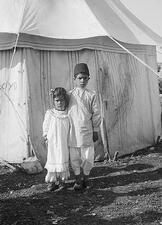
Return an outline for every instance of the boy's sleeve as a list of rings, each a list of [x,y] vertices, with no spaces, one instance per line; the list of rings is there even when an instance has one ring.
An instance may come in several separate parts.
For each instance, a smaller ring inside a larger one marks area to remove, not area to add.
[[[96,95],[94,95],[92,99],[92,119],[93,131],[99,131],[99,127],[101,123],[101,117],[100,113],[99,106]]]
[[[46,136],[48,132],[51,118],[50,113],[50,112],[48,109],[47,112],[46,111],[43,123],[43,136]]]

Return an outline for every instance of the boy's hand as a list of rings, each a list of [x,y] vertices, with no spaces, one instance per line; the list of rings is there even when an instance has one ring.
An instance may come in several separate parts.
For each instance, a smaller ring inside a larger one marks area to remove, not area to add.
[[[93,142],[96,142],[98,139],[98,132],[94,131],[93,134]]]

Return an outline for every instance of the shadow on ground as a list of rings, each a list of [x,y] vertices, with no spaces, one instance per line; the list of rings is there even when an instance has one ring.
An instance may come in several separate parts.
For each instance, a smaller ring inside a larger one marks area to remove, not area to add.
[[[112,164],[101,162],[97,162],[91,173],[91,180],[92,188],[83,192],[75,192],[72,188],[73,184],[73,180],[67,183],[67,189],[56,192],[47,192],[46,185],[44,182],[44,178],[46,174],[45,169],[42,173],[35,175],[29,175],[19,172],[12,173],[6,170],[6,173],[0,174],[0,225],[48,225],[52,224],[65,225],[100,225],[136,225],[158,225],[162,216],[160,212],[161,203],[160,202],[160,189],[162,174],[162,170],[161,166],[157,167],[160,163],[160,154],[156,155],[154,150],[152,157],[146,157],[151,153],[144,155],[138,156],[132,159],[128,158],[119,159],[119,161]]]

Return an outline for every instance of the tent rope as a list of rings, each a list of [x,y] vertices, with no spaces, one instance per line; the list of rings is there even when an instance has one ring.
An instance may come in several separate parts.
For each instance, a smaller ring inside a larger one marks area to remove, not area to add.
[[[26,0],[24,2],[24,6],[21,14],[21,18],[19,27],[16,38],[15,45],[14,43],[13,51],[10,63],[9,70],[9,74],[11,73],[11,69],[13,62],[16,52],[18,42],[19,38],[19,33],[22,22],[24,11],[25,10]],[[18,118],[21,122],[23,125],[23,129],[28,135],[28,131],[25,127],[25,125],[23,120],[21,116],[18,111],[17,111],[15,106],[13,102],[7,93],[3,90],[3,92],[11,104],[14,110],[15,111]],[[27,141],[26,135],[25,137],[25,133],[24,135],[24,136]]]
[[[11,104],[19,120],[23,125],[23,130],[28,133],[26,129],[25,130],[25,125],[23,119],[22,120],[21,116],[18,111],[17,111],[15,106],[13,102],[9,96],[6,91],[2,90],[4,94],[7,98],[8,100]],[[16,52],[17,45],[19,37],[19,33],[18,32],[14,46],[14,48],[11,59],[9,69],[9,74],[11,73],[11,69],[13,62]],[[25,139],[27,140],[26,136],[27,135],[23,134]]]
[[[11,69],[13,61],[15,55],[18,42],[19,38],[20,29],[22,24],[23,18],[24,13],[27,0],[24,0],[24,4],[21,15],[20,16],[20,22],[18,28],[16,40],[14,46],[13,52],[10,64],[10,69]]]
[[[149,69],[156,75],[159,77],[161,76],[157,73],[159,72],[157,72],[151,67],[138,57],[134,54],[131,52],[121,44],[115,39],[111,36],[107,36],[117,44],[128,53],[134,57],[135,58],[141,63]]]
[[[18,32],[16,39],[13,50],[13,52],[10,63],[9,69],[10,71],[13,63],[13,62],[16,51],[17,46],[19,37],[19,33]]]
[[[33,151],[34,155],[36,155],[34,151],[34,150],[31,140],[29,133],[25,126],[25,124],[21,116],[18,111],[17,111],[15,106],[13,102],[7,93],[3,90],[2,90],[4,94],[7,98],[8,100],[11,104],[17,116],[17,117],[23,126],[23,127],[20,125],[22,128],[24,132],[23,135],[25,139],[26,143],[27,141],[28,146],[30,145]],[[24,5],[20,18],[21,16],[20,23],[17,34],[15,43],[13,49],[13,51],[10,63],[9,70],[9,75],[11,72],[11,70],[13,63],[14,58],[16,53],[18,41],[19,40],[20,28],[22,24],[23,17],[26,4],[26,0],[24,1]]]

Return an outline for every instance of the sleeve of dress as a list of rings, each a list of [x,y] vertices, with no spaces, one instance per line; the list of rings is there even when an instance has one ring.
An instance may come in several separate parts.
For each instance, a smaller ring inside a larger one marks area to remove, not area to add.
[[[43,136],[47,135],[49,129],[51,118],[50,110],[47,110],[47,113],[46,111],[43,123]]]
[[[92,121],[93,129],[94,131],[98,131],[99,129],[99,127],[101,123],[101,116],[99,108],[99,106],[96,95],[94,95],[92,99],[92,106],[91,104],[92,108]]]

